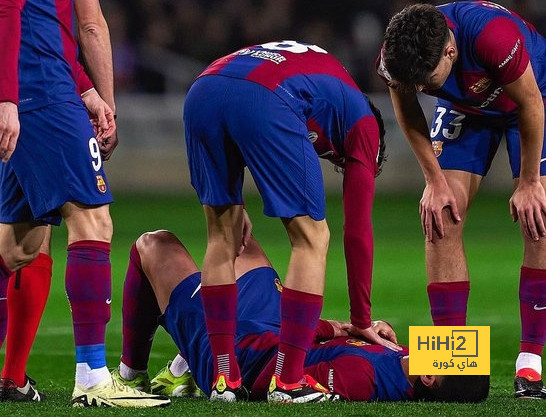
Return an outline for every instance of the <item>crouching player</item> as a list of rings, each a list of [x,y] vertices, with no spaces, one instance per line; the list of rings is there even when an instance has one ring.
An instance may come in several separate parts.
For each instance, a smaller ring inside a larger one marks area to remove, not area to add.
[[[143,234],[132,247],[124,289],[123,312],[123,350],[120,366],[114,373],[114,377],[124,384],[150,389],[150,382],[147,375],[147,365],[154,333],[159,321],[172,337],[192,372],[174,380],[190,389],[193,387],[190,374],[206,395],[210,394],[213,376],[213,358],[207,336],[203,310],[199,293],[201,286],[199,269],[181,242],[169,231],[157,231]],[[348,324],[323,320],[318,325],[316,341],[307,355],[305,372],[314,379],[313,383],[326,393],[319,401],[339,399],[351,401],[385,401],[423,400],[468,402],[477,402],[486,399],[489,389],[489,376],[421,376],[409,375],[409,358],[407,349],[397,352],[379,345],[370,345],[347,334]],[[265,400],[274,369],[280,329],[279,305],[282,288],[279,278],[256,240],[252,239],[235,264],[239,299],[237,315],[236,353],[242,372],[243,390],[251,389],[250,398],[254,400]],[[376,322],[374,328],[382,337],[395,338],[393,329],[384,322]],[[178,355],[175,361],[179,362],[183,359]],[[291,396],[287,395],[285,400],[290,402]]]

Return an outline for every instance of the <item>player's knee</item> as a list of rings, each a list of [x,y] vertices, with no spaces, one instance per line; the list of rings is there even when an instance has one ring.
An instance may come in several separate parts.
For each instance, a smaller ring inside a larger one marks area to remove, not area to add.
[[[323,252],[325,254],[327,253],[329,245],[330,237],[330,232],[327,223],[323,221],[318,229],[316,239],[317,237],[317,243],[316,241],[317,248],[318,250]]]
[[[16,247],[11,254],[6,256],[4,260],[8,267],[12,270],[17,270],[29,264],[38,256],[39,252],[39,246],[36,247],[27,245],[22,245]]]
[[[151,232],[145,232],[137,239],[136,244],[137,249],[141,257],[146,256],[176,238],[173,233],[166,230],[159,230]]]

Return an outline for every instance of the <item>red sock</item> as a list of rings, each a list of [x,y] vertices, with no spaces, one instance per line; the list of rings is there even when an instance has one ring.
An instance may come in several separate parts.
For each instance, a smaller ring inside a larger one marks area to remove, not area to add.
[[[235,352],[235,340],[237,309],[237,284],[228,284],[226,285],[202,286],[201,292],[208,334],[214,361],[214,376],[213,381],[216,381],[218,373],[224,373],[229,381],[236,381],[240,379],[240,371]]]
[[[279,350],[276,363],[275,374],[279,375],[282,382],[289,384],[299,382],[304,377],[304,363],[307,352],[313,341],[321,310],[322,309],[323,297],[319,295],[298,291],[284,287],[281,297],[281,325]]]
[[[38,328],[50,289],[52,270],[52,259],[47,255],[40,253],[34,261],[11,276],[8,288],[8,324],[5,362],[2,377],[11,379],[21,388],[25,383],[26,367],[31,348]]]
[[[448,282],[432,283],[428,284],[427,289],[431,310],[431,315],[435,326],[466,326],[466,320],[467,306],[470,288],[470,281],[456,281],[454,282]]]
[[[123,289],[122,326],[123,343],[121,361],[126,365],[134,369],[142,370],[147,369],[149,357],[155,332],[158,326],[158,318],[161,314],[152,288],[142,268],[140,256],[135,244],[132,245],[131,252]]]
[[[7,330],[7,290],[9,279],[4,279],[0,278],[0,348],[1,348],[5,339]]]
[[[546,339],[546,270],[523,267],[521,269],[519,292],[520,303],[521,335],[520,352],[529,352],[541,356]]]

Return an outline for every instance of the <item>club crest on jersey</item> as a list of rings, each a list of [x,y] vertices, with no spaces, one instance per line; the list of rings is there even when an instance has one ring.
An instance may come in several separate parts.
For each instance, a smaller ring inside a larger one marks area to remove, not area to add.
[[[281,281],[280,282],[279,278],[275,278],[274,283],[276,287],[277,290],[282,293],[283,287]]]
[[[107,189],[106,183],[102,175],[97,175],[96,178],[97,182],[96,183],[98,189],[102,194],[106,193]]]
[[[440,156],[443,150],[443,142],[441,141],[432,141],[432,146],[435,156],[438,157]]]
[[[469,87],[470,90],[475,93],[478,94],[484,91],[491,85],[492,81],[490,78],[484,77]]]
[[[346,343],[352,346],[356,346],[359,347],[363,346],[368,345],[368,343],[364,341],[357,339],[348,339],[347,338]]]

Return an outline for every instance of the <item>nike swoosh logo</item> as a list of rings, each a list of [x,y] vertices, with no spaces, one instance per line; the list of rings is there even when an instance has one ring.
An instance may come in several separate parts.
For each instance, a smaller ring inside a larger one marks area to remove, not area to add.
[[[533,308],[537,311],[544,310],[546,309],[546,306],[539,307],[536,303]]]
[[[106,300],[106,304],[111,304],[112,303],[112,299],[110,298]]]
[[[7,300],[7,297],[2,297],[4,298],[0,298],[0,301],[5,300]]]
[[[546,158],[542,158],[540,161],[542,164],[542,162],[546,161]]]
[[[196,288],[192,294],[190,298],[193,298],[201,288],[201,283],[199,283],[199,284]]]

